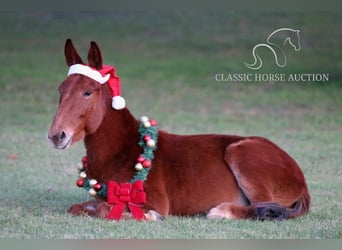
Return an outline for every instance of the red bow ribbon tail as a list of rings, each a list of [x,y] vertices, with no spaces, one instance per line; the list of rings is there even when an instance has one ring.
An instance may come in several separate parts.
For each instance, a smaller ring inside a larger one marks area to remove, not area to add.
[[[111,219],[120,220],[126,203],[126,202],[123,200],[129,198],[128,195],[131,187],[127,187],[127,184],[125,189],[119,184],[114,181],[109,181],[107,187],[107,201],[110,205],[114,205],[113,206],[109,213],[107,217],[107,219]],[[126,195],[123,194],[127,193],[126,194]]]
[[[132,184],[128,183],[123,183],[119,184],[114,181],[109,181],[107,187],[107,202],[113,206],[106,219],[111,219],[120,220],[126,204],[127,204],[129,209],[136,220],[145,220],[146,218],[141,208],[145,205],[146,201],[146,194],[143,189],[143,182],[139,180]]]
[[[143,181],[139,180],[132,184],[131,199],[131,200],[128,204],[128,206],[133,216],[136,220],[146,220],[146,218],[142,208],[146,203],[146,193],[144,192],[143,185]]]

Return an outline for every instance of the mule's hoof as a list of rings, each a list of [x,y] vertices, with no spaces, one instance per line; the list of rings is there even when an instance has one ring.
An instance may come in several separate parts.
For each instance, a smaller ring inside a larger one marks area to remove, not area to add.
[[[107,217],[110,211],[112,206],[108,205],[108,203],[104,202],[103,202],[96,207],[95,216],[102,219],[108,218]]]
[[[214,219],[218,220],[219,219],[223,219],[223,216],[222,216],[220,211],[216,207],[211,209],[210,210],[207,214],[206,217],[208,219],[214,220]]]
[[[229,203],[225,202],[217,206],[209,210],[209,211],[206,216],[207,219],[235,219],[235,217],[232,213],[231,210],[231,206]]]
[[[87,215],[92,216],[96,216],[96,211],[97,207],[99,204],[99,202],[94,200],[95,201],[90,201],[82,203],[75,204],[71,206],[68,210],[68,212],[75,216]]]
[[[146,214],[145,212],[145,216],[148,221],[161,221],[165,219],[166,218],[154,210],[149,210]]]

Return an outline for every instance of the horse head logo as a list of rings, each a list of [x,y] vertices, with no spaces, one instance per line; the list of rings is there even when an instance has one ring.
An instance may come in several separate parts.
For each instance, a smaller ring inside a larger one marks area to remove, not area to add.
[[[287,63],[287,59],[286,55],[284,51],[284,47],[287,43],[293,47],[297,51],[301,51],[300,36],[300,31],[298,30],[287,28],[280,28],[271,33],[267,38],[266,43],[262,43],[255,45],[252,51],[253,59],[254,57],[254,62],[250,64],[245,62],[245,64],[248,68],[253,70],[257,70],[261,68],[263,64],[261,57],[258,55],[257,50],[258,48],[262,47],[270,49],[274,56],[276,65],[279,67],[285,67]],[[279,40],[283,42],[279,43]]]

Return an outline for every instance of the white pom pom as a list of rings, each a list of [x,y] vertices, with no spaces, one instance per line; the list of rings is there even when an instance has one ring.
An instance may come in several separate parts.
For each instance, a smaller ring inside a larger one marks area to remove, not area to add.
[[[119,96],[114,96],[112,99],[112,107],[117,110],[121,110],[121,109],[125,108],[126,104],[125,103],[125,99],[123,97]]]

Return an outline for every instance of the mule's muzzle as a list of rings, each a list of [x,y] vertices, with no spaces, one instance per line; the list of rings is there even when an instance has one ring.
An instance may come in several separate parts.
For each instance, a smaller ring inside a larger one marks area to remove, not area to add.
[[[60,149],[64,149],[69,147],[71,143],[72,139],[72,135],[71,137],[66,131],[62,130],[62,131],[55,133],[51,133],[51,131],[49,131],[48,137],[49,141],[53,144],[55,148]]]

